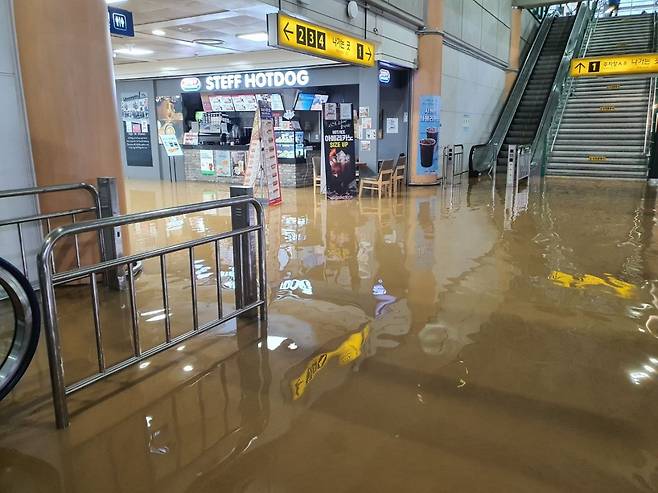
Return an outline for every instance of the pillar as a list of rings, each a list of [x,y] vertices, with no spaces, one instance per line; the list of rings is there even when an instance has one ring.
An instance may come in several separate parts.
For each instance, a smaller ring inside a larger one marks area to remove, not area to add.
[[[35,171],[36,181],[39,186],[85,181],[94,185],[98,176],[115,176],[120,192],[121,210],[125,212],[123,177],[110,38],[108,26],[107,5],[104,0],[14,0],[15,20],[21,71]],[[81,193],[45,195],[40,204],[43,212],[88,205],[88,198]]]
[[[413,74],[410,131],[410,156],[409,183],[419,185],[437,184],[439,177],[437,172],[430,172],[431,168],[421,166],[420,159],[419,142],[427,136],[421,134],[421,99],[427,100],[427,97],[436,96],[440,97],[441,93],[443,35],[430,33],[441,31],[443,24],[443,2],[431,1],[427,3],[426,34],[419,36],[418,57],[418,69]],[[436,146],[438,150],[440,143],[440,134]],[[436,127],[441,126],[436,121]]]
[[[511,17],[510,36],[509,64],[506,72],[505,83],[505,95],[508,95],[512,88],[516,80],[520,66],[521,39],[522,29],[522,9],[516,7],[512,7]]]

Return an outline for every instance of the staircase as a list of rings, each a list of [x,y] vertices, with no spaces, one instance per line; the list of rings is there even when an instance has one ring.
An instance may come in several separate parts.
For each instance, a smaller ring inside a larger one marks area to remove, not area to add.
[[[646,150],[647,119],[649,115],[651,77],[600,77],[575,79],[558,130],[547,168],[547,175],[642,179],[646,177],[648,162]],[[644,15],[598,19],[591,36],[585,57],[650,52],[653,46],[654,15]]]
[[[574,22],[575,17],[558,17],[554,19],[542,50],[525,90],[497,158],[499,171],[504,171],[506,168],[509,145],[524,145],[532,143],[536,134],[561,60]]]

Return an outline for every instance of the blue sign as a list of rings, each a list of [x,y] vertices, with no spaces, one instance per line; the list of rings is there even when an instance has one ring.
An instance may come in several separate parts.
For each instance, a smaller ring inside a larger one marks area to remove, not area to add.
[[[419,128],[418,157],[416,167],[416,174],[420,176],[425,175],[440,175],[439,150],[440,108],[440,96],[428,95],[420,97]]]
[[[391,80],[391,75],[390,71],[382,67],[379,71],[379,82],[384,84],[388,84]]]
[[[110,34],[129,37],[134,37],[134,29],[133,16],[132,12],[119,8],[108,6]]]

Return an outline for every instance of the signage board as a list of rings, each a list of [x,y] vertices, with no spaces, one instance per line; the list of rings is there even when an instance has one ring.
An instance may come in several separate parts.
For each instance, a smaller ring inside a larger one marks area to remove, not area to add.
[[[439,148],[440,150],[440,118],[441,114],[440,107],[440,96],[436,95],[420,95],[419,105],[420,109],[418,119],[419,138],[416,149],[416,164],[413,170],[410,182],[412,184],[430,183],[438,179],[441,174]]]
[[[646,53],[642,54],[637,54],[583,58],[575,58],[571,60],[570,69],[570,75],[573,77],[589,77],[619,75],[647,74],[658,73],[658,54],[654,53]]]
[[[323,115],[323,136],[322,147],[325,166],[326,194],[329,199],[353,199],[357,193],[356,170],[356,158],[354,136],[354,126],[351,103],[325,103]]]
[[[183,92],[215,91],[228,91],[248,89],[276,88],[289,87],[302,87],[308,85],[310,80],[308,70],[300,70],[268,71],[240,73],[213,74],[201,79],[197,77],[188,77],[181,80],[180,87]]]
[[[183,152],[180,146],[176,135],[160,135],[160,140],[165,149],[167,156],[172,157],[179,156],[183,156]]]
[[[314,24],[280,13],[268,14],[268,45],[277,47],[360,66],[372,67],[376,64],[375,55],[375,45],[369,41]]]
[[[391,74],[389,70],[384,68],[380,68],[378,77],[380,83],[386,84],[390,83],[391,79]]]
[[[134,37],[134,29],[133,16],[132,12],[119,8],[108,6],[109,22],[110,33],[113,35],[130,37]]]

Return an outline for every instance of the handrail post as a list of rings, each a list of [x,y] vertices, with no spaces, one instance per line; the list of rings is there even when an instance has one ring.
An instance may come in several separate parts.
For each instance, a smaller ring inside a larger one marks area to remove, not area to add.
[[[59,330],[54,286],[52,280],[53,275],[51,258],[54,242],[49,234],[37,258],[44,316],[44,334],[46,338],[51,384],[53,396],[53,403],[57,428],[61,429],[69,426],[70,418],[67,405],[61,343]]]
[[[233,248],[235,283],[235,291],[236,309],[240,309],[257,300],[258,296],[258,287],[256,265],[256,248],[249,233],[235,238],[233,242]],[[249,204],[231,205],[231,221],[233,230],[253,226],[252,216]],[[253,197],[253,188],[244,186],[230,186],[230,198]],[[247,312],[246,316],[251,319],[256,314],[252,312]]]
[[[98,217],[103,218],[116,216],[120,215],[117,184],[115,177],[99,177],[97,180],[99,201],[100,207]],[[99,238],[102,238],[103,244],[101,261],[111,260],[123,256],[123,245],[120,227],[106,227],[99,234]],[[125,286],[125,277],[119,268],[113,268],[107,270],[104,275],[106,284],[113,290],[122,290]]]

